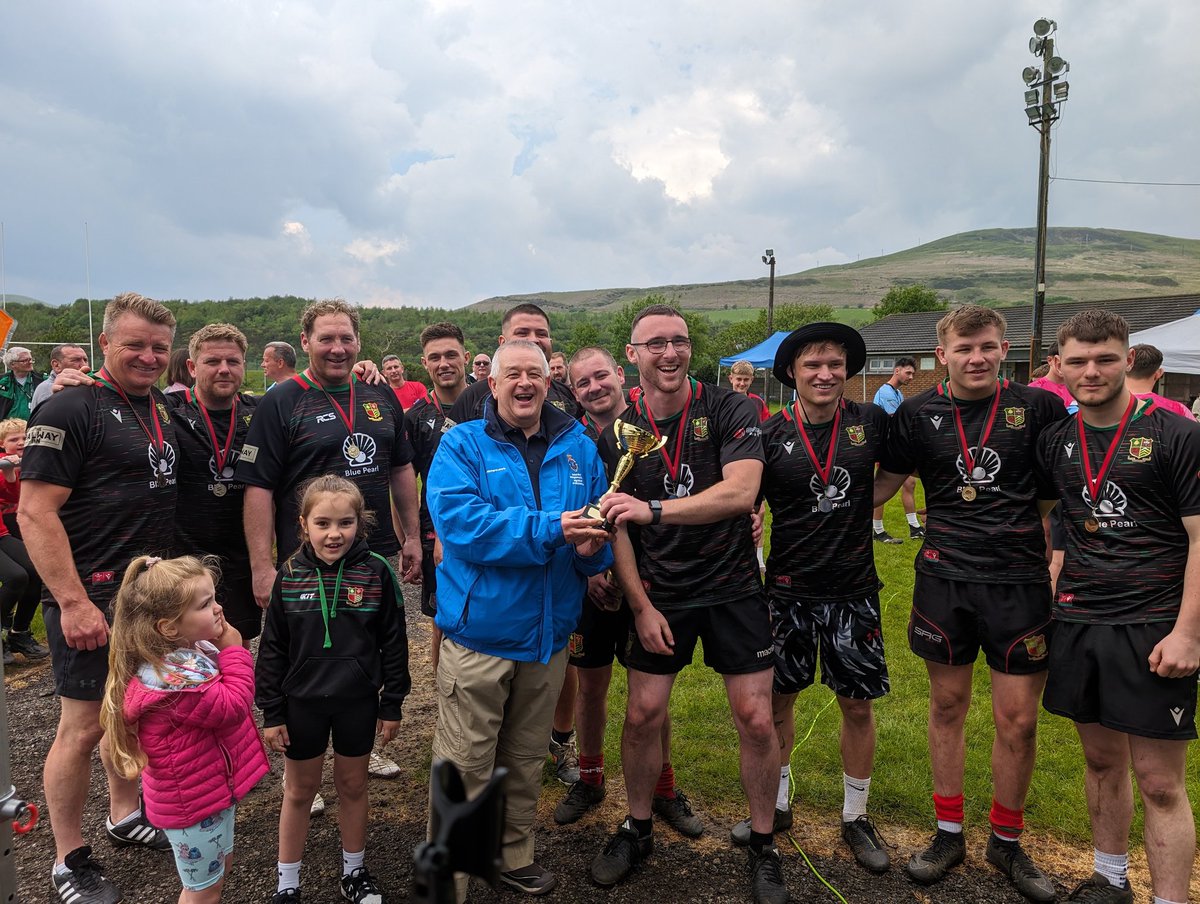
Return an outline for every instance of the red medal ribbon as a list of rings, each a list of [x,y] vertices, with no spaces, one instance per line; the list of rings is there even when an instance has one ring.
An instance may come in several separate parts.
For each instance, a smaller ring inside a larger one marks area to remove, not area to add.
[[[214,454],[214,460],[216,467],[216,472],[219,478],[229,457],[236,430],[236,411],[237,399],[234,395],[230,416],[230,420],[227,437],[222,450],[218,443],[214,426],[206,407],[200,401],[189,387],[185,392],[185,398],[190,403],[194,403],[202,415]]]
[[[355,408],[355,395],[354,384],[356,379],[352,374],[349,384],[349,415],[319,380],[312,375],[310,367],[304,371],[302,376],[312,387],[320,389],[335,409],[348,430],[348,435],[353,436],[354,432]]]
[[[669,457],[665,447],[659,449],[667,468],[669,476],[672,482],[677,482],[684,442],[683,429],[687,421],[693,397],[693,382],[689,377],[688,394],[679,419],[680,428],[677,432],[674,455]],[[656,438],[661,439],[662,435],[646,401],[644,395],[639,397],[642,412],[650,424]]]
[[[154,433],[149,429],[123,389],[102,366],[94,375],[98,382],[115,392],[120,396],[133,413],[139,425],[160,458],[164,454],[165,441],[155,402],[151,393],[148,397],[150,415],[154,428]]]
[[[799,401],[793,402],[792,411],[792,418],[810,461],[824,488],[830,486],[830,479],[838,445],[840,423],[844,401],[839,400],[833,423],[832,431],[824,469],[822,470],[818,457],[805,429]]]
[[[1139,399],[1132,394],[1126,410],[1122,417],[1113,440],[1109,445],[1098,473],[1093,478],[1082,410],[1078,411],[1076,415],[1077,433],[1081,449],[1081,461],[1087,488],[1094,508],[1100,501],[1099,497],[1117,449],[1120,445]]]
[[[946,386],[946,393],[949,397],[952,405],[954,420],[968,483],[972,480],[975,462],[969,451],[969,447],[958,405],[955,401],[948,380]],[[998,410],[1001,391],[1001,386],[998,379],[995,390],[989,415],[981,433],[976,448],[977,453],[983,449],[993,427]]]

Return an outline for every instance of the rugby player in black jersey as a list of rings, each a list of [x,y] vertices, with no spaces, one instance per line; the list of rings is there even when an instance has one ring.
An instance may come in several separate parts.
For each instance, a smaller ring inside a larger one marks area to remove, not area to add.
[[[1186,901],[1195,864],[1195,827],[1185,781],[1188,742],[1196,737],[1197,670],[1200,666],[1200,425],[1130,391],[1125,374],[1134,357],[1128,345],[1128,323],[1110,311],[1090,310],[1072,316],[1057,331],[1062,374],[1079,407],[1077,415],[1042,432],[1038,444],[1039,495],[1061,504],[1067,547],[1053,607],[1057,624],[1044,700],[1046,710],[1074,720],[1087,764],[1086,788],[1094,842],[1094,874],[1074,891],[1072,901],[1133,902],[1127,878],[1128,837],[1133,816],[1131,765],[1143,803],[1145,846],[1156,904]]]
[[[973,665],[982,648],[990,668],[995,735],[992,753],[993,796],[986,859],[1006,874],[1026,897],[1038,901],[1054,900],[1055,888],[1020,847],[1024,807],[1034,765],[1038,703],[1045,680],[1051,625],[1045,527],[1038,509],[1032,468],[1037,434],[1067,413],[1054,395],[1000,378],[999,367],[1008,350],[1003,316],[991,309],[964,305],[939,320],[937,356],[947,369],[948,379],[927,392],[905,400],[892,418],[875,490],[876,505],[888,500],[915,469],[925,488],[928,516],[924,543],[917,556],[913,603],[908,635],[911,650],[925,660],[930,680],[929,737],[937,831],[929,847],[910,858],[906,871],[917,883],[931,884],[964,859],[963,815],[964,725],[971,699]]]
[[[44,583],[43,608],[61,712],[56,737],[45,759],[44,786],[57,853],[51,883],[63,904],[120,901],[121,891],[102,874],[82,836],[82,814],[88,795],[91,757],[99,744],[109,790],[107,833],[116,844],[139,844],[166,851],[170,845],[164,834],[150,825],[140,810],[138,783],[115,773],[103,743],[99,714],[108,668],[108,612],[127,564],[139,553],[170,554],[176,509],[177,455],[176,425],[155,383],[167,367],[176,321],[165,305],[129,292],[107,304],[99,340],[104,362],[96,384],[84,390],[59,393],[38,407],[29,424],[22,466],[22,489],[18,518],[31,559]]]
[[[666,305],[650,305],[635,317],[626,358],[638,366],[642,393],[623,419],[668,440],[660,450],[637,461],[617,493],[605,498],[601,507],[606,519],[617,526],[614,547],[616,576],[634,617],[625,652],[629,693],[622,740],[622,762],[630,813],[591,865],[592,879],[604,887],[616,884],[652,852],[652,812],[662,759],[661,732],[676,674],[691,662],[697,638],[703,641],[705,663],[723,675],[739,740],[742,782],[750,804],[752,830],[749,840],[751,885],[755,901],[773,903],[789,900],[780,857],[771,837],[779,751],[771,715],[772,641],[767,603],[759,575],[750,517],[759,490],[763,461],[759,416],[751,400],[730,390],[696,381],[687,374],[692,349],[687,324],[678,311]],[[620,454],[611,431],[601,437],[601,452],[611,473]]]
[[[432,620],[436,610],[436,546],[436,534],[426,505],[425,486],[430,466],[442,434],[455,425],[448,412],[467,386],[465,377],[466,355],[463,333],[459,327],[449,322],[439,322],[427,326],[420,335],[422,350],[421,362],[434,385],[427,399],[419,399],[406,413],[405,418],[414,453],[413,465],[422,480],[420,512],[422,559],[421,612],[431,619],[431,655],[432,671],[436,676],[442,632]]]
[[[796,390],[798,399],[763,424],[765,465],[761,490],[772,512],[772,546],[766,572],[774,638],[773,716],[779,738],[780,774],[773,829],[779,832],[791,827],[790,764],[795,736],[794,705],[798,693],[815,682],[819,648],[823,682],[833,690],[842,713],[840,748],[843,766],[842,836],[860,865],[874,872],[885,872],[891,861],[867,811],[876,740],[872,700],[886,695],[890,686],[884,657],[878,580],[870,536],[875,466],[885,441],[889,418],[880,407],[843,398],[846,381],[861,371],[866,361],[866,346],[856,329],[823,321],[798,328],[779,345],[773,368],[777,379]],[[735,843],[746,844],[751,826],[746,819],[731,832]]]

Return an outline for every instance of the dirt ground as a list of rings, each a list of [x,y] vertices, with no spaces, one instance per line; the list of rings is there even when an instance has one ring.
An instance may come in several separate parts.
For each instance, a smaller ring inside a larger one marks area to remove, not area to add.
[[[566,789],[548,777],[542,798],[536,857],[559,876],[561,886],[546,898],[547,902],[740,902],[749,900],[744,854],[728,842],[728,827],[742,817],[743,802],[692,800],[709,829],[700,840],[687,840],[664,827],[656,831],[654,857],[621,886],[605,892],[591,884],[586,869],[626,811],[620,773],[610,776],[606,803],[572,827],[555,827],[550,813]],[[968,835],[968,862],[940,884],[926,890],[906,880],[901,864],[925,840],[929,829],[882,827],[896,848],[891,871],[877,878],[858,868],[840,844],[836,814],[808,813],[798,806],[796,826],[790,836],[779,839],[792,898],[798,902],[835,902],[839,898],[814,875],[817,871],[848,903],[931,902],[998,904],[1024,901],[982,857],[987,836],[980,830]],[[396,780],[372,780],[367,862],[392,902],[407,901],[413,878],[412,851],[424,838],[427,802],[427,781],[435,708],[428,654],[428,622],[419,616],[415,590],[406,591],[414,690],[405,707],[405,729],[389,750],[403,770]],[[13,782],[21,795],[42,803],[41,770],[59,714],[48,664],[11,668],[6,680],[11,738]],[[223,899],[231,904],[268,901],[275,888],[276,845],[282,759],[272,754],[272,773],[239,805],[234,863]],[[108,875],[124,889],[126,902],[156,904],[177,901],[179,883],[166,853],[113,848],[104,837],[106,795],[98,757],[92,767],[92,793],[85,814],[85,832]],[[313,821],[303,875],[305,902],[337,901],[340,867],[336,797],[327,768],[326,813]],[[55,848],[46,816],[36,830],[15,840],[20,904],[51,901],[49,873]],[[1030,834],[1025,841],[1041,865],[1053,875],[1063,896],[1091,871],[1090,848],[1067,846]],[[517,901],[517,893],[474,884],[471,901]],[[1134,854],[1134,886],[1139,896],[1149,896],[1144,856]],[[803,848],[815,869],[810,868],[793,842]]]

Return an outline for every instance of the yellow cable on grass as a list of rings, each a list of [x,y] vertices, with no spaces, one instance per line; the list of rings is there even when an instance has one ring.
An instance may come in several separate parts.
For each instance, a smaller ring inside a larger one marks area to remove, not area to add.
[[[822,884],[830,890],[842,904],[849,904],[843,895],[823,877],[811,862],[807,855],[789,831],[788,836],[789,840],[800,854],[812,872]]]

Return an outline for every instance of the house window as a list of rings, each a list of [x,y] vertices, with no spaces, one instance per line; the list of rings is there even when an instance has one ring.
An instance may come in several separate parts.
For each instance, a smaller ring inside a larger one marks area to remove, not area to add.
[[[935,357],[922,357],[920,360],[920,369],[924,371],[930,371],[935,369]]]
[[[868,372],[873,374],[886,373],[890,374],[894,370],[895,362],[895,358],[889,358],[875,357],[869,359],[868,368]]]

